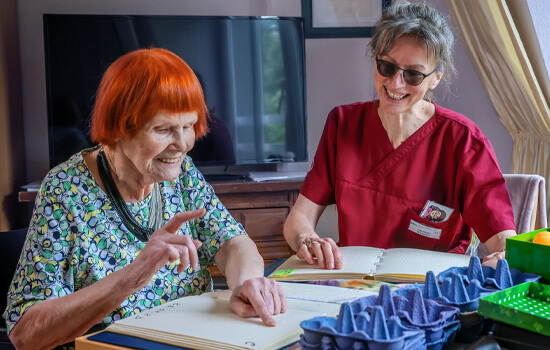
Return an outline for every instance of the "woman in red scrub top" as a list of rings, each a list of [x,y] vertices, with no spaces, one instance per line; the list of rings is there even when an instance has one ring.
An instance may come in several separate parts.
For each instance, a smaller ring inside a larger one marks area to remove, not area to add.
[[[484,264],[495,266],[498,259],[504,258],[505,239],[516,234],[512,207],[505,183],[490,143],[477,126],[464,116],[437,105],[431,101],[431,92],[439,83],[455,73],[452,56],[454,38],[445,18],[429,5],[405,2],[392,5],[379,20],[370,45],[375,67],[375,85],[379,100],[335,107],[329,115],[312,166],[301,189],[300,195],[287,220],[284,230],[286,240],[299,257],[328,269],[343,268],[342,255],[333,239],[319,237],[314,230],[320,216],[327,205],[337,204],[340,246],[406,247],[464,253],[470,242],[473,229],[491,253],[484,259]]]

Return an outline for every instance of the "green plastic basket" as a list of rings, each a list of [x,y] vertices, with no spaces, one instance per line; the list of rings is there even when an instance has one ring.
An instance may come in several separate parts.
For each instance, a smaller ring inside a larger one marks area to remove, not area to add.
[[[514,236],[506,239],[506,258],[510,268],[516,268],[524,272],[534,273],[542,276],[545,280],[550,281],[550,246],[532,243],[533,239],[539,232],[549,230],[546,228]]]
[[[491,294],[481,298],[479,304],[478,313],[483,316],[541,334],[550,336],[550,286],[544,284],[533,282],[527,282],[522,284]]]

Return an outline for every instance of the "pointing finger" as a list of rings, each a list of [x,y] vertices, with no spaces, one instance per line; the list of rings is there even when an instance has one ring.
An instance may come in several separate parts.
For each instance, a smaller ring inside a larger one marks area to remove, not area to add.
[[[166,223],[163,228],[169,233],[175,234],[180,227],[186,222],[200,217],[205,215],[206,211],[204,208],[196,210],[180,213],[177,214]]]

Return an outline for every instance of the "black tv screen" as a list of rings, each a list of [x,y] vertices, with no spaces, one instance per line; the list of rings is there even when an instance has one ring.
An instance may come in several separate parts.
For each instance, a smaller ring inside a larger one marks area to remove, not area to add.
[[[174,52],[189,64],[201,81],[210,113],[210,134],[197,142],[189,154],[197,165],[228,165],[307,161],[304,42],[302,18],[285,17],[248,17],[113,15],[44,14],[44,23],[50,166],[54,166],[68,159],[72,154],[92,145],[88,137],[89,122],[94,102],[94,97],[103,73],[112,62],[125,53],[141,48],[160,47]]]

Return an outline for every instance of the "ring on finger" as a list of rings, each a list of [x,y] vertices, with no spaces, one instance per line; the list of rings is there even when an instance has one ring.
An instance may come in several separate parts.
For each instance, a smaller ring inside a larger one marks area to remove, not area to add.
[[[309,249],[307,250],[312,250],[313,243],[314,244],[321,244],[315,239],[310,239],[309,241],[305,242],[306,246]]]

